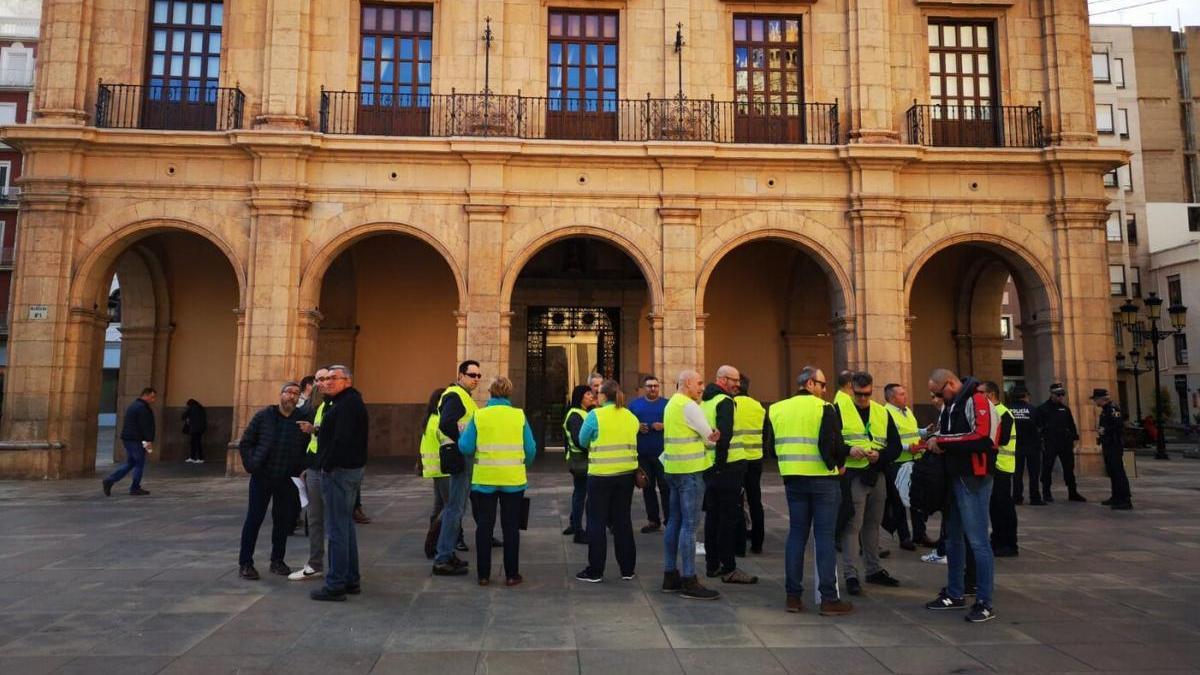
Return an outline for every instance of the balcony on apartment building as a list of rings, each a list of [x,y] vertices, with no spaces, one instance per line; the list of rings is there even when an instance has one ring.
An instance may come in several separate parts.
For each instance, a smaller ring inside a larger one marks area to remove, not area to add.
[[[34,69],[31,63],[28,67],[24,66],[5,68],[0,68],[0,88],[29,89],[33,87],[34,81]]]
[[[485,93],[461,93],[416,95],[345,91],[322,91],[318,130],[327,134],[433,137],[505,137],[509,138],[601,141],[697,141],[718,143],[837,144],[840,136],[837,103],[785,103],[721,101],[715,99],[661,98],[628,99],[606,98],[555,98]]]
[[[905,114],[909,142],[915,145],[938,147],[1014,148],[1040,148],[1046,146],[1040,106],[960,105],[924,105],[915,103]]]
[[[95,107],[95,125],[100,128],[160,130],[222,131],[242,129],[245,98],[240,89],[209,86],[107,84],[100,82]]]
[[[0,39],[11,40],[29,40],[38,38],[40,27],[40,17],[21,17],[8,16],[0,18]]]

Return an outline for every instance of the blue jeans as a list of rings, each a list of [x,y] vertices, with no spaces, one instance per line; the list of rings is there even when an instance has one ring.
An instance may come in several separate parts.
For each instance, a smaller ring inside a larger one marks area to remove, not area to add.
[[[977,589],[976,601],[988,607],[992,605],[994,585],[994,560],[988,536],[990,498],[994,480],[990,476],[980,479],[957,476],[951,479],[953,498],[947,506],[946,548],[948,560],[948,594],[953,598],[962,598],[965,592],[964,577],[966,562],[966,549],[964,545],[964,536],[974,555]]]
[[[841,485],[836,477],[820,477],[790,476],[785,478],[785,490],[789,513],[789,530],[785,550],[785,588],[787,595],[801,597],[803,592],[804,559],[810,528],[813,534],[819,589],[822,601],[835,601],[839,599],[836,583],[836,553],[834,540],[837,518],[841,502]]]
[[[116,483],[132,470],[133,474],[130,490],[132,492],[139,490],[146,460],[146,452],[140,441],[121,440],[127,457],[124,463],[105,479],[111,483]]]
[[[363,469],[339,469],[323,472],[321,484],[325,510],[325,528],[328,539],[328,551],[329,563],[326,573],[325,584],[327,589],[336,593],[344,592],[349,587],[359,586],[360,581],[359,564],[355,526],[352,517],[356,496],[363,477]]]
[[[670,485],[668,510],[669,515],[664,534],[664,572],[670,572],[678,570],[683,578],[695,577],[695,535],[699,520],[705,487],[702,472],[687,474],[665,474]],[[678,558],[679,567],[675,566]]]
[[[449,498],[443,507],[441,515],[441,528],[437,544],[435,563],[446,563],[453,557],[456,544],[460,537],[461,525],[469,493],[470,483],[470,470],[464,470],[458,474],[450,476]]]

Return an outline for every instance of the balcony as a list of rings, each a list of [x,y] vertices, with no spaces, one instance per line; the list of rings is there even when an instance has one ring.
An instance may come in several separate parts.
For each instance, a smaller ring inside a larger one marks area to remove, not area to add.
[[[909,143],[937,147],[1028,148],[1040,148],[1045,146],[1040,106],[951,106],[914,104],[906,113]]]
[[[31,88],[34,83],[34,70],[32,66],[28,68],[16,68],[0,69],[0,88]]]
[[[0,207],[15,207],[19,201],[21,193],[21,188],[14,186],[0,186]]]
[[[346,91],[322,91],[319,130],[327,134],[439,137],[455,136],[604,141],[695,141],[721,143],[835,144],[839,143],[838,103],[749,104],[711,99],[566,99],[488,94],[401,95]]]
[[[222,131],[242,128],[245,95],[237,88],[132,85],[128,84],[106,84],[100,83],[96,100],[95,123],[98,128],[165,130]]]
[[[17,40],[26,39],[37,39],[39,35],[40,17],[16,17],[11,16],[0,18],[0,38]]]
[[[12,269],[15,263],[15,247],[8,246],[0,248],[0,269]]]

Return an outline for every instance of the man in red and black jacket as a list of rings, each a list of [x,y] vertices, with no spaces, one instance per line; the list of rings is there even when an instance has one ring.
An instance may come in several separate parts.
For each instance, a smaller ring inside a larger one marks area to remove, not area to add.
[[[966,609],[964,581],[966,562],[964,536],[974,555],[977,584],[976,599],[965,619],[971,622],[984,622],[996,617],[991,603],[994,587],[994,560],[989,541],[989,513],[999,420],[991,403],[973,378],[960,379],[950,370],[936,369],[929,375],[929,390],[933,396],[942,398],[945,402],[936,433],[927,443],[928,450],[944,457],[950,496],[944,514],[947,521],[946,542],[948,561],[948,583],[936,599],[926,604],[928,610]]]

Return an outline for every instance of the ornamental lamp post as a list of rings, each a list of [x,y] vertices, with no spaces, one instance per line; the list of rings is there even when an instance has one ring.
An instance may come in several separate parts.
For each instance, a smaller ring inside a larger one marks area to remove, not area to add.
[[[1161,385],[1159,343],[1166,339],[1182,334],[1186,326],[1186,307],[1179,303],[1173,303],[1167,309],[1172,330],[1159,329],[1159,322],[1164,301],[1155,292],[1151,292],[1141,301],[1146,310],[1148,328],[1139,319],[1136,306],[1131,298],[1120,307],[1121,321],[1134,337],[1135,346],[1139,340],[1150,339],[1152,352],[1146,354],[1147,368],[1154,371],[1155,418],[1158,430],[1154,459],[1161,460],[1170,459],[1166,453],[1164,419],[1161,396]]]

